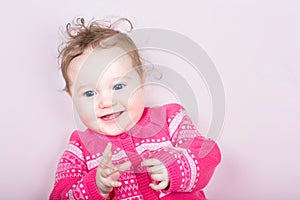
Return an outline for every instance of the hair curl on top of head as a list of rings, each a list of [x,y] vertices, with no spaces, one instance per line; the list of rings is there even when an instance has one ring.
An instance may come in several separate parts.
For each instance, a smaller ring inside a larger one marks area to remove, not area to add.
[[[125,22],[129,24],[130,29],[125,32],[129,32],[133,30],[133,26],[129,19],[123,18],[118,19],[113,22],[106,20],[92,20],[88,23],[85,22],[84,18],[77,18],[70,23],[67,23],[65,31],[67,36],[67,41],[61,44],[58,49],[59,53],[59,62],[63,77],[65,81],[65,86],[64,90],[71,94],[70,87],[70,82],[67,71],[69,65],[74,58],[81,55],[86,49],[91,47],[94,48],[98,47],[105,48],[109,48],[113,46],[117,46],[125,50],[131,58],[134,66],[141,77],[143,76],[143,71],[141,67],[141,59],[136,46],[132,40],[127,34],[120,30],[118,30],[119,25]],[[111,43],[105,46],[101,45],[104,42],[113,37],[115,38],[114,43]]]
[[[95,31],[96,30],[102,30],[98,28],[107,29],[112,29],[118,32],[122,32],[122,31],[118,29],[118,25],[125,22],[129,23],[130,29],[125,32],[129,32],[133,30],[133,26],[131,22],[131,21],[126,18],[120,18],[113,22],[106,20],[92,20],[90,23],[86,24],[84,18],[77,18],[70,23],[67,23],[66,28],[67,33],[70,38],[75,38],[80,30],[88,29],[92,29],[96,27]]]

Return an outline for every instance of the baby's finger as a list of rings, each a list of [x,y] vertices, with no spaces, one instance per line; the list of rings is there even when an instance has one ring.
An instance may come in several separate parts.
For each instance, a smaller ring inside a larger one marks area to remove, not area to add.
[[[118,171],[116,170],[118,169],[114,169],[110,167],[106,167],[108,168],[102,169],[100,173],[102,177],[106,178],[112,174]]]
[[[123,184],[121,182],[110,179],[107,179],[106,184],[107,186],[112,187],[119,187]]]
[[[121,175],[119,171],[116,172],[112,174],[111,173],[110,179],[115,180],[113,181],[118,181],[118,180],[120,176]]]
[[[131,166],[131,162],[129,161],[127,161],[123,163],[118,165],[115,165],[115,167],[117,170],[122,172],[128,170]]]
[[[148,159],[144,160],[141,164],[143,166],[151,166],[160,165],[163,163],[159,160],[154,158],[150,159]]]
[[[157,185],[156,185],[152,183],[148,185],[154,190],[162,190],[166,188],[167,188],[168,184],[168,182],[167,181],[163,181],[161,182]]]
[[[109,142],[106,147],[103,153],[103,157],[101,162],[100,165],[100,166],[104,168],[111,165],[112,152],[111,154],[111,152],[112,144]]]
[[[106,178],[112,175],[112,174],[119,173],[120,170],[120,172],[125,171],[130,168],[131,164],[131,162],[129,161],[126,162],[118,165],[113,165],[110,167],[106,167],[108,168],[101,169],[101,173],[100,173],[102,177]]]
[[[154,181],[158,181],[158,182],[167,180],[168,179],[166,175],[167,174],[162,173],[164,174],[152,174],[151,177]]]
[[[106,147],[103,153],[103,156],[106,157],[110,157],[111,156],[111,152],[112,144],[113,143],[109,142]]]
[[[147,169],[149,173],[164,173],[165,168],[166,169],[164,165],[155,165],[157,166],[148,167],[148,169]]]

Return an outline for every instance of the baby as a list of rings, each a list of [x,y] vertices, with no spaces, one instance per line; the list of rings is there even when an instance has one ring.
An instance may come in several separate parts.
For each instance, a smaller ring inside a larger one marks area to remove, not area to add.
[[[220,160],[220,152],[215,142],[200,135],[182,106],[174,103],[155,107],[145,107],[144,100],[146,72],[143,68],[137,47],[128,35],[115,29],[114,25],[122,21],[127,22],[132,26],[129,20],[121,19],[109,26],[96,21],[86,24],[82,18],[77,21],[67,25],[67,32],[70,38],[62,50],[60,56],[62,74],[66,83],[65,90],[72,99],[81,121],[86,127],[85,131],[75,130],[71,135],[68,146],[61,158],[57,169],[54,187],[49,199],[129,199],[144,199],[148,200],[161,199],[165,200],[178,198],[191,199],[206,199],[202,190],[207,184]]]

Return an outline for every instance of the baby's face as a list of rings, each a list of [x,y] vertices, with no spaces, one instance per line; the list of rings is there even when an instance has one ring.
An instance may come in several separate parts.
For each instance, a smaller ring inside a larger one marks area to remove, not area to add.
[[[137,123],[143,114],[144,106],[144,94],[143,81],[132,64],[131,58],[122,49],[115,47],[108,49],[87,49],[84,54],[73,59],[68,69],[68,73],[70,81],[70,90],[73,101],[81,120],[88,128],[105,135],[117,135],[130,129]]]

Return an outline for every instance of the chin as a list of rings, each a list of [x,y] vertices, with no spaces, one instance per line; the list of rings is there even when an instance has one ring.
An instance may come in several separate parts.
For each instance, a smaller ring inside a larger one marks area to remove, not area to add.
[[[112,128],[114,129],[106,130],[108,129],[100,130],[100,133],[105,135],[112,136],[116,136],[121,134],[126,131],[122,130],[121,130],[117,128]]]
[[[105,132],[105,135],[112,136],[116,136],[121,134],[124,132]],[[102,131],[101,133],[103,133]]]

